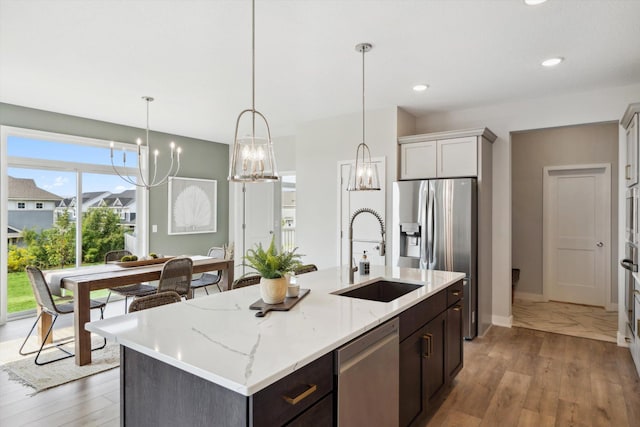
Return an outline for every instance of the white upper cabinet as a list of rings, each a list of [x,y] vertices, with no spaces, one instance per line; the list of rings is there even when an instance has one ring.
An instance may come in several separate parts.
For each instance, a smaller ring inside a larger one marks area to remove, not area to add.
[[[400,152],[400,180],[420,179],[464,177],[479,177],[480,154],[483,141],[490,144],[497,138],[489,129],[475,129],[408,136],[399,138]]]
[[[626,129],[626,159],[624,173],[627,187],[633,186],[638,183],[638,160],[639,152],[638,148],[639,144],[638,116],[640,111],[640,103],[637,103],[629,105],[621,121],[621,125]]]
[[[478,144],[477,137],[466,137],[462,138],[455,138],[437,141],[437,153],[438,177],[472,177],[477,176],[477,148]]]
[[[437,174],[437,145],[435,140],[401,145],[401,179],[418,179],[426,177],[435,177]]]

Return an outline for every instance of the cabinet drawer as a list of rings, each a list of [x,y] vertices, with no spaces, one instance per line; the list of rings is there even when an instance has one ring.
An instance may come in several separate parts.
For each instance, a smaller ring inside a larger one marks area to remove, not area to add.
[[[447,288],[447,308],[454,304],[458,301],[463,298],[463,282],[464,281],[460,280]]]
[[[445,289],[432,296],[425,300],[410,308],[400,315],[400,330],[399,328],[400,341],[402,341],[412,334],[415,331],[437,316],[447,308],[447,290]]]
[[[287,427],[331,427],[334,425],[333,416],[333,394],[329,394],[316,404],[314,405],[297,418],[287,425]]]
[[[276,426],[283,425],[308,408],[332,391],[333,385],[333,354],[330,353],[296,371],[254,395],[251,404],[252,426]]]

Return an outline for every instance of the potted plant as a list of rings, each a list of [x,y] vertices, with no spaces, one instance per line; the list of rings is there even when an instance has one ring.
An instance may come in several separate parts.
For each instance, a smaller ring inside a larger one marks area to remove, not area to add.
[[[261,275],[260,288],[261,296],[264,302],[268,304],[277,304],[283,302],[285,298],[288,284],[285,274],[294,270],[301,265],[300,259],[301,255],[296,253],[297,247],[290,251],[282,251],[278,252],[275,246],[274,236],[269,246],[265,251],[261,243],[258,243],[255,248],[247,250],[245,260],[246,265],[256,270]]]

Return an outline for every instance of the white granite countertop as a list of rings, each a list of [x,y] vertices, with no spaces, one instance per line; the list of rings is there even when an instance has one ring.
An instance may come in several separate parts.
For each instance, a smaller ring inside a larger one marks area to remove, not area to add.
[[[257,285],[132,313],[87,324],[86,329],[111,339],[120,344],[246,396],[250,396],[296,370],[380,324],[464,277],[463,273],[372,266],[370,276],[355,275],[356,285],[349,285],[347,270],[334,268],[296,276],[301,288],[308,288],[312,291],[289,311],[270,312],[263,318],[255,317],[255,311],[248,307],[261,297]],[[388,303],[365,300],[330,294],[338,290],[372,281],[380,277],[424,286]]]

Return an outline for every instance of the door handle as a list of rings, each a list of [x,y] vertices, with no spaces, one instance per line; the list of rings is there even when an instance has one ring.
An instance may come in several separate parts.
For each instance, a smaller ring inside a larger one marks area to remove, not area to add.
[[[602,247],[604,246],[603,242],[599,241],[601,242],[597,242],[596,246],[598,247]]]
[[[630,180],[631,178],[629,173],[631,165],[629,165],[629,164],[625,166],[625,178],[626,180]]]
[[[637,272],[638,271],[638,267],[637,264],[634,264],[632,259],[624,259],[620,261],[620,265],[624,268],[628,270],[633,272]]]

